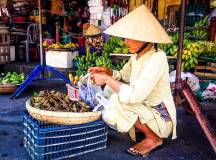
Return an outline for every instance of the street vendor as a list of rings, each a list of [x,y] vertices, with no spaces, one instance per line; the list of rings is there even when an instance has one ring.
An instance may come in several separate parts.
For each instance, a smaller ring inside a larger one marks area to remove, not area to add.
[[[125,38],[124,41],[132,55],[128,62],[121,71],[112,70],[104,67],[93,67],[88,70],[92,79],[96,84],[101,86],[105,85],[112,89],[113,92],[109,98],[110,102],[110,108],[114,111],[116,120],[114,124],[119,132],[128,132],[133,128],[135,128],[144,134],[145,138],[140,142],[127,150],[129,154],[140,156],[147,156],[154,149],[163,144],[163,139],[168,138],[171,133],[172,135],[172,139],[176,139],[176,111],[170,87],[169,78],[169,69],[166,54],[161,50],[154,47],[154,43],[173,43],[160,24],[150,11],[143,5],[142,5],[121,19],[106,30],[105,33],[111,35]]]

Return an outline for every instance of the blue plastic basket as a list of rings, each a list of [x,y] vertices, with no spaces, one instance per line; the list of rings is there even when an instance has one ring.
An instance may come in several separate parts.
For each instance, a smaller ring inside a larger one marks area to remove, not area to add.
[[[78,125],[70,125],[70,126],[50,124],[40,122],[34,119],[25,111],[23,118],[24,130],[23,128],[24,134],[24,145],[32,159],[37,160],[66,159],[101,149],[106,148],[107,140],[107,136],[108,132],[107,127],[102,120],[97,121],[89,123]]]

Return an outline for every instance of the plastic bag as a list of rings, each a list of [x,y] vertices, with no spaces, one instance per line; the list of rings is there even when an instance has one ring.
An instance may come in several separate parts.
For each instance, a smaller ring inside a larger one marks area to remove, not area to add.
[[[191,73],[189,72],[183,73],[185,72],[181,72],[181,76],[182,80],[186,80],[188,84],[192,90],[192,91],[196,91],[200,89],[200,86],[198,77],[197,77]],[[175,82],[176,76],[176,71],[172,71],[169,75],[170,82]]]
[[[95,97],[99,103],[94,109],[93,111],[101,111],[102,113],[102,118],[107,125],[111,128],[115,130],[117,130],[116,122],[115,117],[116,114],[115,114],[114,110],[110,109],[109,104],[110,106],[110,101],[104,97],[99,93],[97,93]]]
[[[203,99],[209,99],[216,100],[216,84],[212,83],[209,83],[209,84],[205,91],[203,91],[202,95]]]
[[[79,98],[84,101],[92,108],[96,107],[98,103],[95,97],[96,93],[98,93],[102,94],[102,91],[101,87],[96,85],[91,82],[89,74],[88,74],[82,78],[78,83],[79,93]]]
[[[176,78],[176,70],[172,71],[169,75],[169,79],[171,83],[174,82],[175,82]],[[186,76],[184,72],[181,72],[181,76],[182,80],[186,80]]]
[[[192,90],[193,92],[194,90],[194,92],[199,90],[200,88],[199,80],[198,77],[197,77],[191,73],[190,72],[186,72],[188,73],[185,73],[186,79],[187,77],[187,82],[190,87]]]

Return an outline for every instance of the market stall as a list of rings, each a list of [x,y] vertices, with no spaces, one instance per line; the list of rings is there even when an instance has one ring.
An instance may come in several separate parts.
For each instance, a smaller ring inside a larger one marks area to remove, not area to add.
[[[31,20],[38,22],[38,39],[40,58],[40,64],[26,77],[22,74],[11,73],[0,76],[0,83],[11,85],[11,84],[22,85],[14,93],[12,97],[18,97],[30,83],[42,73],[42,80],[47,79],[43,75],[44,71],[48,70],[56,74],[67,83],[68,95],[55,91],[42,91],[32,96],[26,103],[27,109],[29,113],[25,113],[24,118],[24,125],[29,127],[24,128],[24,140],[25,146],[31,157],[37,159],[61,158],[65,156],[68,158],[104,148],[106,147],[107,137],[107,128],[101,119],[101,112],[94,111],[92,107],[95,103],[84,98],[86,101],[82,102],[79,96],[81,91],[89,91],[87,87],[88,81],[86,78],[84,84],[78,87],[78,81],[82,81],[90,67],[99,66],[103,66],[117,70],[121,70],[131,56],[122,38],[112,36],[107,40],[101,31],[126,14],[128,10],[128,1],[124,1],[117,3],[109,0],[107,5],[103,5],[102,1],[82,1],[82,5],[75,1],[58,1],[52,0],[50,5],[49,14],[53,16],[54,22],[49,30],[43,30],[50,24],[44,13],[49,13],[42,9],[43,5],[40,0],[34,7],[34,14]],[[203,15],[193,19],[193,24],[184,23],[185,11],[185,0],[182,0],[180,15],[176,24],[180,22],[180,27],[171,27],[168,25],[164,26],[170,34],[173,44],[167,45],[159,45],[158,47],[166,52],[169,60],[177,61],[177,66],[169,71],[176,69],[175,84],[171,84],[176,91],[175,95],[176,105],[180,104],[183,94],[189,105],[188,109],[193,112],[212,146],[215,152],[216,148],[216,138],[212,130],[207,118],[201,111],[201,106],[196,100],[196,96],[202,101],[209,99],[209,95],[214,94],[215,81],[210,81],[211,85],[203,84],[200,90],[193,90],[194,85],[189,82],[182,81],[181,76],[182,72],[190,72],[200,77],[204,76],[208,79],[211,75],[214,79],[216,70],[214,66],[207,66],[211,63],[215,63],[216,50],[215,35],[215,22],[214,17],[209,26],[206,7],[202,13]],[[31,7],[26,3],[21,5],[15,4],[17,14],[27,14]],[[73,72],[65,76],[58,72],[55,68],[71,69]],[[71,149],[66,151],[68,140],[62,137],[67,135],[70,139]],[[47,136],[51,130],[53,138],[49,143],[47,148]],[[168,20],[166,13],[160,13],[164,19]],[[190,10],[185,13],[192,17],[200,13],[192,15]],[[75,150],[77,146],[83,146],[82,150]],[[81,141],[80,145],[71,140],[71,139]],[[152,3],[149,2],[149,8],[155,8]],[[76,134],[87,135],[87,137],[80,137]],[[210,70],[208,73],[199,69],[206,69]],[[13,16],[13,22],[17,20],[17,16]],[[48,152],[50,150],[55,150],[56,153]],[[186,5],[187,9],[191,9],[190,5]],[[11,35],[15,34],[15,31],[11,31]],[[59,145],[55,148],[51,145]],[[104,18],[101,14],[105,14],[105,20]],[[100,138],[94,138],[95,135]],[[191,89],[195,92],[195,96]],[[22,12],[24,7],[25,12]],[[38,13],[36,10],[38,6]]]

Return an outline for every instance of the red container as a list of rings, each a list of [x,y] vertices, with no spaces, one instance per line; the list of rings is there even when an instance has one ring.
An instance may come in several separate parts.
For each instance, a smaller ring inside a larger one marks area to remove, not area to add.
[[[68,84],[67,83],[66,87],[67,85],[68,95],[71,100],[78,101],[80,100],[79,95],[79,89],[72,86]]]
[[[26,17],[13,17],[12,19],[14,23],[21,23],[26,22]]]

